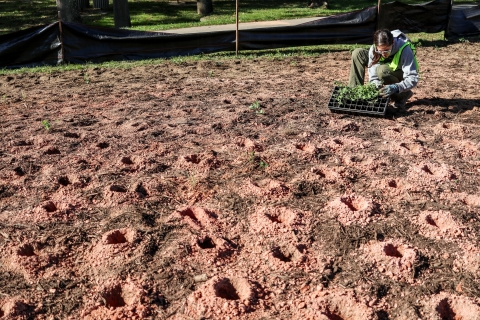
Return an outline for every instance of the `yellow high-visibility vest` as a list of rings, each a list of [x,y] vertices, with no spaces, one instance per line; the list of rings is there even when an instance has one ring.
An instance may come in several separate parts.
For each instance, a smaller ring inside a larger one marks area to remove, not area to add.
[[[403,50],[408,44],[412,50],[414,54],[414,59],[417,71],[418,73],[419,71],[419,66],[418,62],[416,58],[416,49],[412,43],[408,42],[406,42],[397,52],[394,56],[392,61],[389,66],[393,71],[396,71],[398,69],[400,61],[400,58]],[[383,57],[381,57],[380,62],[384,61]]]

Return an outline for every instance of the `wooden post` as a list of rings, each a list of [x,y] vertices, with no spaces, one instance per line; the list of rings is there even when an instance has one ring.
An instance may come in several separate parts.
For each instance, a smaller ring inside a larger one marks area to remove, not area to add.
[[[236,0],[236,54],[238,57],[239,41],[239,0]]]
[[[61,11],[58,11],[58,15],[59,31],[60,48],[60,52],[61,62],[63,64],[65,63],[64,54],[63,34],[62,22]]]
[[[377,30],[380,29],[381,16],[380,15],[381,11],[380,6],[381,8],[381,0],[378,0],[377,11]]]

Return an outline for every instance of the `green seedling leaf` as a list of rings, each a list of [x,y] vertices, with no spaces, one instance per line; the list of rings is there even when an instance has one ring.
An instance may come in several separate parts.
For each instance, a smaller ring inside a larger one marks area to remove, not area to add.
[[[42,120],[41,125],[42,123],[42,125],[47,131],[50,130],[51,126],[50,122],[47,120]]]

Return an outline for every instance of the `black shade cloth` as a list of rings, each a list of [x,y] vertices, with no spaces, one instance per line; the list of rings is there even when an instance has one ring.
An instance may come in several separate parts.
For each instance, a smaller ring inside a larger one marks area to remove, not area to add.
[[[59,26],[57,22],[49,25],[35,27],[0,36],[0,67],[28,67],[44,65],[55,65],[61,62],[61,43],[59,37]]]
[[[445,37],[450,38],[458,38],[468,36],[473,36],[480,35],[480,5],[459,5],[453,7],[450,17],[448,27],[445,33]]]
[[[240,46],[243,49],[266,49],[297,46],[319,45],[324,44],[369,44],[373,42],[373,34],[376,28],[377,7],[371,7],[363,10],[322,18],[295,26],[271,28],[265,28],[249,30],[244,30],[239,32]]]
[[[55,65],[62,62],[71,63],[101,62],[115,60],[134,60],[180,56],[235,50],[235,30],[185,34],[149,32],[87,26],[82,24],[57,22],[49,25],[36,27],[0,36],[0,68],[15,68],[28,66]],[[436,0],[419,5],[407,5],[397,1],[382,5],[379,20],[377,6],[346,13],[322,18],[306,23],[285,27],[274,27],[243,30],[239,31],[239,46],[242,50],[275,48],[327,44],[370,44],[373,40],[373,34],[377,27],[400,30],[406,33],[417,32],[425,32],[432,33],[446,30],[446,36],[468,36],[480,34],[480,6],[476,5],[451,7],[451,0]]]
[[[379,24],[379,29],[383,28],[393,30],[398,29],[405,33],[415,33],[419,32],[434,33],[440,32],[446,30],[448,24],[449,16],[451,9],[451,0],[437,0],[416,5],[409,5],[396,1],[381,5]]]

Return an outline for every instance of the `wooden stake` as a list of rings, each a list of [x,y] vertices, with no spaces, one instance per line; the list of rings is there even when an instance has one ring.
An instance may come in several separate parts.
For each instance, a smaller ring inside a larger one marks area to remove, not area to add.
[[[239,0],[236,0],[236,54],[238,57],[239,43]]]
[[[377,11],[377,30],[379,30],[381,26],[381,19],[380,15],[381,9],[380,11],[381,4],[381,0],[378,0]]]
[[[59,31],[60,48],[61,56],[61,63],[64,64],[65,62],[64,51],[63,36],[62,19],[61,15],[61,11],[58,11],[58,15]]]

